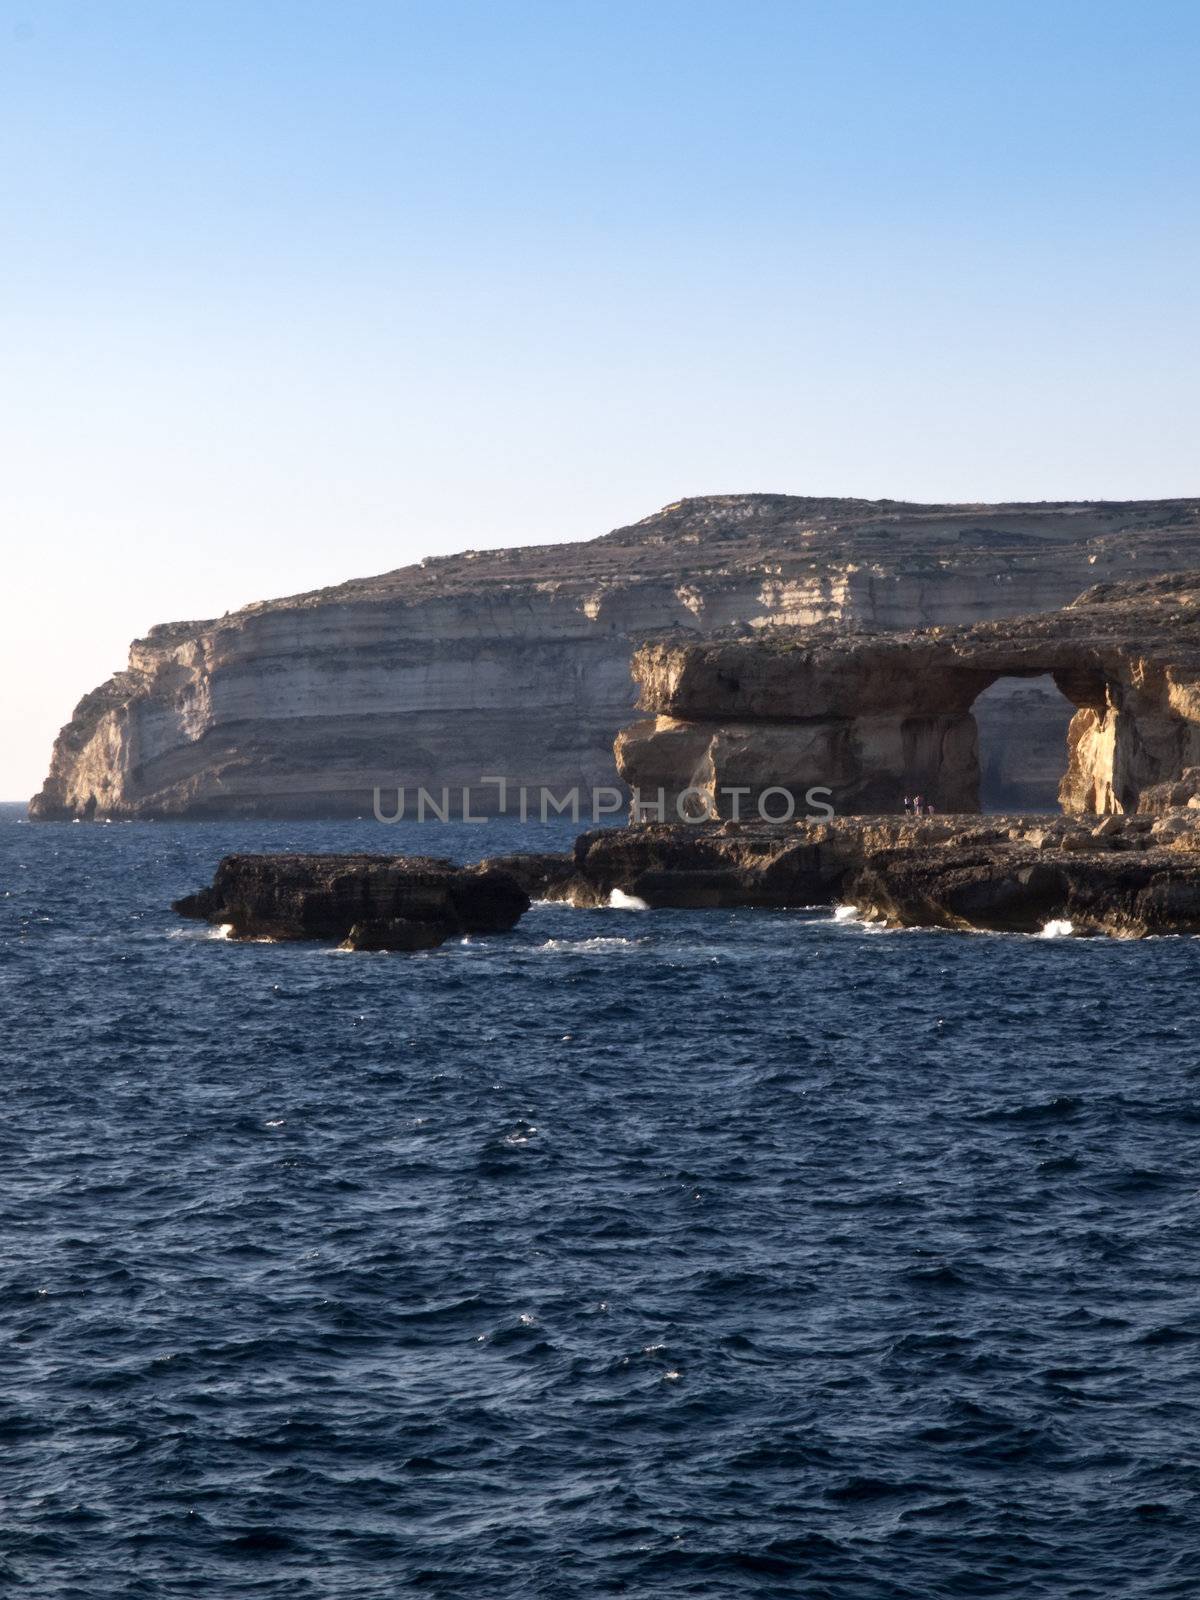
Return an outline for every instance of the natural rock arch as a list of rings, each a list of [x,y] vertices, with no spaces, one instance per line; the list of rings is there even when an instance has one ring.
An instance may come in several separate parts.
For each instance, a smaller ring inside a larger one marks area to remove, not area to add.
[[[848,813],[897,811],[916,792],[944,811],[979,810],[978,735],[971,707],[999,678],[1049,676],[1076,709],[1068,732],[1066,770],[1058,795],[1064,811],[1087,814],[1136,810],[1143,791],[1200,764],[1200,576],[1186,575],[1138,584],[1100,587],[1059,612],[966,628],[935,628],[907,634],[775,631],[756,637],[683,644],[675,639],[647,643],[634,658],[642,705],[654,718],[625,730],[617,741],[618,763],[625,781],[642,792],[699,790],[716,812],[729,816],[728,792],[740,789],[749,801],[766,787],[785,787],[801,800],[813,786],[832,789],[835,808]]]

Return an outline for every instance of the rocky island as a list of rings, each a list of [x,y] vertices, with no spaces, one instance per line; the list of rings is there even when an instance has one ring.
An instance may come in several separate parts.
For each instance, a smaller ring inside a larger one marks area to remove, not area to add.
[[[132,645],[127,667],[82,699],[56,742],[47,780],[30,807],[37,819],[369,816],[374,789],[406,784],[459,793],[490,773],[517,783],[593,786],[614,782],[612,743],[634,707],[629,655],[647,635],[668,628],[685,638],[735,624],[753,634],[772,626],[892,629],[971,623],[1064,605],[1090,583],[1148,576],[1200,563],[1200,502],[1193,500],[944,505],[754,494],[685,499],[630,527],[581,543],[463,553],[290,598],[258,602],[218,619],[160,625]],[[1062,731],[1070,710],[1045,679],[1025,678],[981,700],[984,798],[1029,808],[1052,803]]]
[[[352,950],[417,950],[433,948],[453,936],[508,932],[529,907],[530,899],[512,875],[486,865],[468,869],[438,858],[355,855],[279,855],[233,855],[221,861],[211,886],[178,900],[173,907],[179,914],[221,927],[232,940],[333,940]]]

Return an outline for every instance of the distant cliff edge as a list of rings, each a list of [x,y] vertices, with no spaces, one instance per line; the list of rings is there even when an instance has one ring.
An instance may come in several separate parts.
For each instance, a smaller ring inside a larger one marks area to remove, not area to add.
[[[217,620],[161,625],[131,646],[128,667],[82,699],[56,741],[48,776],[30,811],[39,819],[369,816],[375,786],[460,790],[494,774],[518,784],[591,787],[615,783],[612,742],[634,705],[629,656],[644,636],[673,626],[700,632],[727,626],[854,624],[898,628],[993,619],[1064,605],[1090,584],[1200,566],[1200,500],[942,505],[753,494],[685,499],[640,522],[587,542],[462,553],[311,593],[252,605]],[[990,755],[1011,800],[1037,802],[1054,777],[1037,766],[1059,743],[1038,729],[1062,714],[1052,695],[1027,686],[991,707]]]

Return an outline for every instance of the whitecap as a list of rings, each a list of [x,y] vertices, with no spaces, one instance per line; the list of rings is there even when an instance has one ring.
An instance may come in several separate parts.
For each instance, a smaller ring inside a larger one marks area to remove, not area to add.
[[[1048,938],[1069,937],[1073,932],[1073,923],[1066,919],[1051,919],[1042,927],[1039,937]]]
[[[852,904],[842,904],[834,908],[834,922],[843,923],[853,921],[859,917],[858,908]]]
[[[502,1142],[507,1145],[517,1146],[529,1143],[538,1131],[536,1126],[526,1124],[504,1136]]]
[[[618,936],[598,936],[581,940],[553,938],[547,940],[536,948],[543,952],[566,953],[589,952],[634,947],[644,941]]]

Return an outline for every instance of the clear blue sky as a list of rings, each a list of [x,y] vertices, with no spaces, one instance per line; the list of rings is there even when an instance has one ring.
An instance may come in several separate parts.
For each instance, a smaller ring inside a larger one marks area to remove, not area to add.
[[[0,427],[6,574],[0,797],[38,787],[54,733],[81,694],[123,662],[128,639],[156,621],[213,612],[460,547],[589,536],[688,494],[758,490],[947,499],[1181,495],[1197,490],[1200,5],[1193,0],[889,0],[411,0],[0,0],[0,135],[3,141]]]

